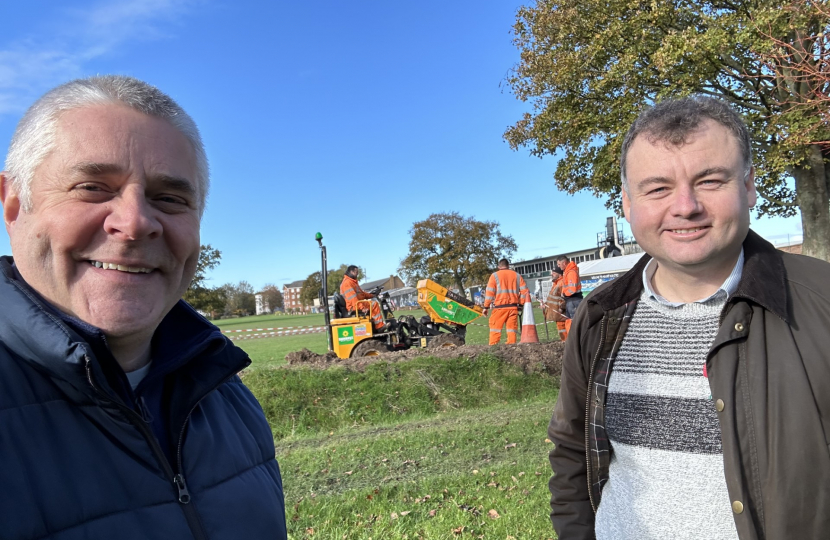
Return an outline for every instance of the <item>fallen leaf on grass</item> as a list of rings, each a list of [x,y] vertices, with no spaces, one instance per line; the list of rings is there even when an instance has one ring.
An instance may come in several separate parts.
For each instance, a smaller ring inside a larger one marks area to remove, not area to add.
[[[520,477],[524,476],[525,474],[525,472],[521,471],[523,472],[519,472],[518,475]]]
[[[514,482],[514,483],[518,483],[518,481],[516,477],[515,476],[511,476],[511,477]]]
[[[428,515],[430,516],[428,517],[434,517],[436,514],[436,510],[430,510]]]
[[[545,441],[545,443],[551,443],[552,441],[550,439],[546,438]]]
[[[400,512],[401,517],[402,516],[405,516],[409,514],[410,513],[412,512],[410,511],[404,511]]]
[[[505,449],[514,448],[517,446],[517,443],[511,443],[504,446]]]
[[[472,469],[472,474],[476,475],[477,473],[478,475],[479,471],[474,469],[473,471]]]
[[[462,534],[465,528],[465,526],[461,526],[452,530],[453,534],[458,535]]]
[[[391,515],[391,519],[393,520],[398,519],[398,514],[394,512]]]
[[[488,517],[495,520],[500,518],[500,516],[496,510],[492,509],[488,511]]]
[[[350,475],[354,474],[353,473],[353,471],[347,471],[343,474]]]
[[[314,534],[314,529],[312,528],[307,528],[304,532],[310,536]]]

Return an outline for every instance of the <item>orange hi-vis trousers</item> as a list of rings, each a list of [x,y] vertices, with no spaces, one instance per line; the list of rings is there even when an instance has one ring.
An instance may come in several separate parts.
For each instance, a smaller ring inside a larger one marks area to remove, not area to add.
[[[360,300],[356,302],[356,308],[365,309],[368,302],[371,305],[370,314],[374,329],[376,330],[382,327],[384,323],[379,302],[375,298],[368,300]]]
[[[507,343],[512,344],[516,343],[518,330],[518,308],[493,308],[489,318],[489,345],[498,344],[501,338],[502,327],[506,324],[507,330]]]
[[[568,326],[570,326],[569,322],[571,319],[566,320],[568,321],[557,321],[556,323],[559,335],[560,341],[565,342],[567,338],[569,330]]]

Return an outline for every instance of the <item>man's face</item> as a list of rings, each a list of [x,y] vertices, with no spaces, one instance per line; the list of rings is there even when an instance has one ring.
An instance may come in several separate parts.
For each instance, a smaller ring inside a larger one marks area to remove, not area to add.
[[[559,269],[564,271],[565,267],[567,266],[567,262],[563,260],[559,260],[558,262],[557,260],[557,266]]]
[[[659,264],[688,275],[699,275],[705,272],[732,270],[749,227],[749,209],[757,201],[752,171],[745,175],[744,164],[737,139],[722,125],[708,119],[680,148],[658,141],[652,144],[645,135],[638,136],[630,147],[627,160],[628,193],[624,189],[622,198],[624,214],[631,227],[633,235],[643,249],[657,260]]]
[[[188,140],[167,122],[116,104],[68,110],[58,119],[55,148],[36,169],[32,185],[32,211],[23,211],[16,193],[6,178],[0,185],[6,227],[10,237],[15,263],[27,283],[62,311],[102,329],[109,337],[149,337],[187,288],[195,272],[199,254],[199,200],[194,152]]]

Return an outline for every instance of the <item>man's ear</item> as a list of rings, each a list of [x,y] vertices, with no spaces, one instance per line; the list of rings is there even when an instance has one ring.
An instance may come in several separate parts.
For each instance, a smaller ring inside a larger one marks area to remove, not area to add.
[[[755,168],[751,167],[747,173],[745,179],[745,187],[747,191],[748,207],[750,208],[754,208],[756,204],[757,200],[757,194],[755,185],[754,181],[755,175]]]
[[[3,208],[3,217],[7,232],[11,237],[11,230],[18,217],[21,210],[20,200],[17,189],[8,173],[4,171],[0,173],[0,202]]]
[[[622,190],[622,207],[624,216],[626,220],[629,224],[631,223],[630,212],[630,200],[627,191],[624,187]]]

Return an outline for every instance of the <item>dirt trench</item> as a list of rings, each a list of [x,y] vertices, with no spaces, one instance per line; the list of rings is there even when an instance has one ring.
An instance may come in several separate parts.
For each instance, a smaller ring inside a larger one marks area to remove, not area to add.
[[[443,359],[451,359],[463,357],[474,359],[483,354],[489,354],[519,367],[527,374],[543,372],[556,376],[561,375],[562,358],[564,343],[558,342],[540,343],[501,344],[492,346],[482,345],[469,345],[453,348],[430,348],[426,349],[416,348],[369,357],[339,359],[334,353],[318,354],[306,349],[289,353],[285,358],[290,366],[302,366],[320,369],[325,369],[332,366],[341,366],[361,372],[368,365],[378,362],[395,363],[428,356]]]

